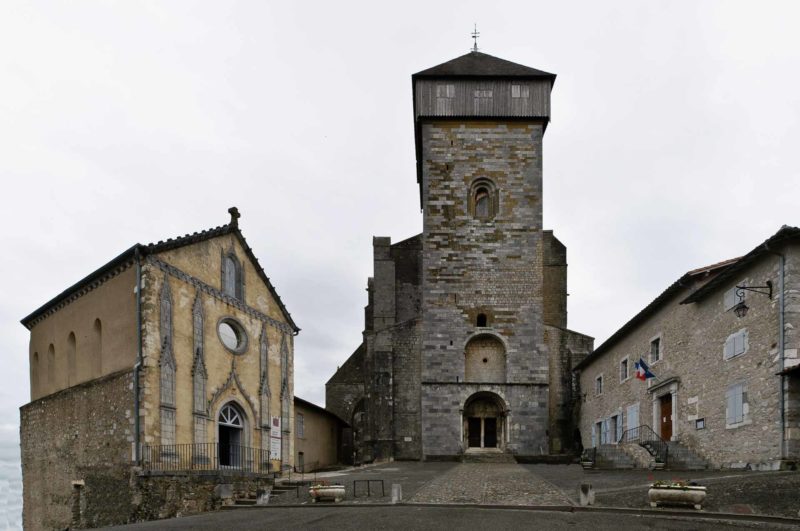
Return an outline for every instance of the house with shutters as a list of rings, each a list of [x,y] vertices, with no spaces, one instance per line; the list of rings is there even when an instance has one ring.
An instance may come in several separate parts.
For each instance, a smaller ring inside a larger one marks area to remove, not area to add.
[[[229,224],[149,245],[136,244],[26,316],[21,323],[30,331],[30,402],[21,407],[21,449],[23,480],[23,519],[26,530],[96,527],[216,509],[224,492],[246,495],[267,487],[275,474],[294,466],[293,341],[299,330],[239,229],[239,210],[231,207]]]
[[[670,468],[729,467],[768,469],[782,468],[800,459],[800,259],[800,229],[785,226],[744,256],[689,271],[679,278],[575,367],[579,375],[579,424],[588,467],[666,466]],[[641,359],[655,377],[642,380],[636,377],[636,364]]]

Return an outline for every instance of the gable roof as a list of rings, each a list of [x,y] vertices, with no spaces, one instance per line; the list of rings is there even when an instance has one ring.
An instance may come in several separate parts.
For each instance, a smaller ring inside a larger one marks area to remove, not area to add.
[[[718,288],[727,283],[742,270],[766,254],[773,252],[784,243],[790,240],[797,239],[800,235],[800,228],[783,225],[775,234],[757,246],[748,253],[739,259],[735,265],[729,268],[699,289],[695,291],[682,301],[681,304],[697,302]]]
[[[412,79],[424,78],[483,77],[524,78],[548,78],[555,81],[556,75],[480,52],[472,51],[464,55],[412,75]]]
[[[51,311],[59,308],[67,304],[84,293],[94,288],[133,264],[136,258],[174,249],[201,242],[220,236],[228,234],[235,234],[246,254],[253,264],[260,278],[265,284],[278,305],[283,315],[295,333],[300,331],[282,301],[238,227],[239,213],[235,206],[229,209],[232,218],[228,224],[155,243],[145,244],[137,243],[107,263],[63,291],[20,321],[26,328],[30,329],[38,318]]]
[[[587,366],[620,341],[633,329],[659,310],[663,305],[683,289],[691,286],[711,275],[718,275],[738,262],[741,258],[734,258],[688,271],[668,287],[651,302],[613,334],[584,359],[575,366],[573,370],[579,370]]]
[[[350,426],[349,424],[334,413],[320,406],[309,401],[303,399],[296,395],[293,398],[295,405],[300,405],[324,415],[328,416],[332,418],[340,423],[346,427]]]

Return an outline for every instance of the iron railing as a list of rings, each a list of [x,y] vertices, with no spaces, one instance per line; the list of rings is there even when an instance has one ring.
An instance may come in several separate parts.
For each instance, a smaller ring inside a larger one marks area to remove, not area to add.
[[[145,471],[223,471],[261,473],[272,473],[269,450],[236,445],[213,443],[195,444],[159,445],[155,446],[145,445],[142,452],[142,466]]]
[[[596,462],[597,448],[595,447],[591,447],[589,448],[585,448],[582,453],[580,459],[581,463],[591,463],[593,467]]]
[[[621,436],[618,443],[630,443],[637,444],[647,450],[650,455],[654,457],[656,463],[662,463],[666,468],[669,457],[669,444],[649,426],[645,425],[642,425],[626,430]]]

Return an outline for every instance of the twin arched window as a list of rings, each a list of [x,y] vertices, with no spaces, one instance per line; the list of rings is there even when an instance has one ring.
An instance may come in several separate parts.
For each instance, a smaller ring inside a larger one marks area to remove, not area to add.
[[[470,188],[469,203],[469,212],[475,218],[481,220],[489,220],[494,218],[499,208],[498,194],[493,182],[484,178],[476,180]]]

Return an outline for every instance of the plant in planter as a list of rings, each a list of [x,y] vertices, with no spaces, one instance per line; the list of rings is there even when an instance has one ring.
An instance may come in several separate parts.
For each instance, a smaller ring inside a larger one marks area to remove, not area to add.
[[[315,503],[319,501],[331,501],[337,503],[343,500],[345,496],[345,486],[340,484],[330,484],[326,481],[321,481],[309,487],[309,493],[312,499],[312,503]]]
[[[697,484],[693,482],[679,481],[664,481],[660,480],[653,483],[648,492],[648,496],[651,507],[657,507],[661,504],[691,505],[698,510],[702,509],[702,504],[706,496],[706,487]]]

